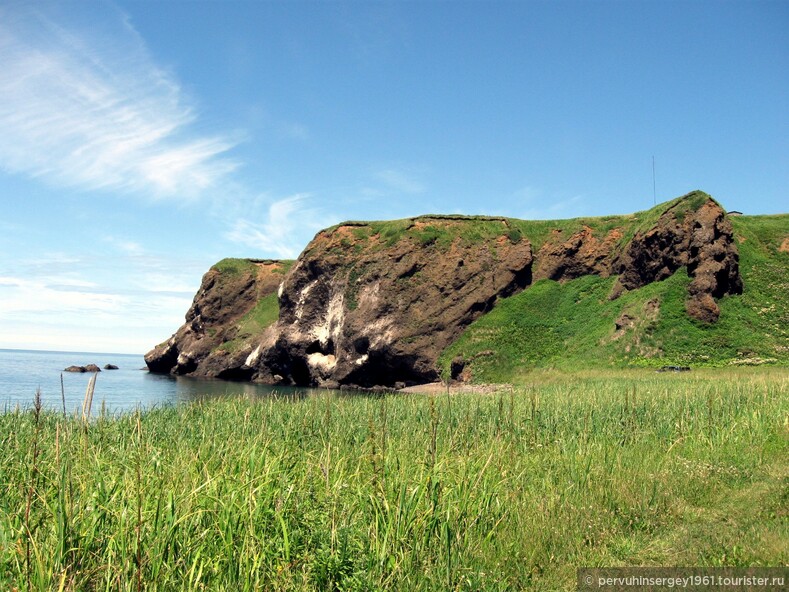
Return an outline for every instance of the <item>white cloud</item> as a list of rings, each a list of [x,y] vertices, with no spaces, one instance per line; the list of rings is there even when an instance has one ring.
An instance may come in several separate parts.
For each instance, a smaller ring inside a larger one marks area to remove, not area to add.
[[[15,258],[9,258],[0,256],[0,263],[4,268],[13,269],[25,270],[25,276],[36,275],[63,275],[63,269],[67,270],[82,262],[80,257],[67,253],[55,251],[48,251],[43,253],[25,257]]]
[[[162,197],[198,195],[238,166],[224,154],[235,145],[228,137],[195,134],[190,128],[198,118],[174,78],[153,62],[142,40],[120,13],[113,11],[103,23],[105,30],[63,24],[64,14],[45,16],[38,5],[18,3],[0,9],[0,165],[9,171],[46,179],[53,183],[92,189],[107,188],[143,192]]]
[[[104,248],[97,252],[72,254],[59,252],[34,253],[23,259],[4,260],[0,252],[0,347],[106,351],[145,352],[171,334],[181,325],[199,284],[201,275],[208,267],[210,262],[187,258],[174,259],[163,255],[149,252],[143,245],[117,237],[103,237]]]
[[[4,296],[0,300],[0,321],[12,319],[14,315],[35,313],[38,317],[49,317],[56,318],[65,313],[83,315],[99,315],[116,313],[121,309],[126,299],[120,295],[95,291],[95,284],[70,278],[53,278],[47,281],[35,278],[0,276],[0,290]]]
[[[327,218],[320,210],[309,205],[310,194],[297,194],[269,204],[265,222],[252,222],[249,216],[236,220],[231,229],[226,235],[227,239],[256,249],[260,256],[269,256],[279,258],[294,258],[300,253],[315,232],[334,223],[332,217]]]

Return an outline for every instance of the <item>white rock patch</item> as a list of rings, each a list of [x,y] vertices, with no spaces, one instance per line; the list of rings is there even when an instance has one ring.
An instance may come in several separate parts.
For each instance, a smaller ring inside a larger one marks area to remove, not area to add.
[[[336,339],[340,336],[344,320],[344,311],[343,307],[344,299],[342,292],[335,292],[330,301],[322,324],[314,326],[312,330],[313,337],[320,342],[322,346],[326,346],[330,338]]]
[[[258,360],[261,348],[260,344],[254,351],[250,353],[246,359],[244,365],[252,367]]]
[[[309,365],[313,368],[317,369],[321,374],[326,375],[332,371],[336,365],[336,357],[333,355],[325,355],[318,352],[309,355],[307,360]]]
[[[302,289],[295,310],[295,316],[299,321],[302,317],[304,310],[304,306],[306,302],[310,292],[314,287],[317,283],[318,280],[314,280]]]

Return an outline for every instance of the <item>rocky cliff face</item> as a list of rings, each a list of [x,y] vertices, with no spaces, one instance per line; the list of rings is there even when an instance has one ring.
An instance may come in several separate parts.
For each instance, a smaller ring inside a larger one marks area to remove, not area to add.
[[[267,260],[224,260],[211,268],[203,277],[200,287],[186,316],[185,322],[172,337],[146,354],[145,361],[151,372],[238,379],[250,379],[253,372],[242,370],[251,348],[243,346],[243,341],[260,335],[244,334],[245,330],[260,330],[266,327],[255,326],[255,314],[269,299],[274,305],[274,319],[276,319],[276,293],[291,262]]]
[[[257,361],[258,376],[265,381],[335,386],[339,384],[373,385],[431,381],[438,378],[435,362],[441,351],[470,323],[492,307],[497,297],[509,295],[531,283],[532,244],[520,235],[512,234],[507,220],[484,220],[488,236],[481,240],[464,237],[465,232],[481,221],[443,218],[422,218],[406,221],[398,236],[386,237],[367,224],[345,225],[317,234],[283,282],[280,299],[280,319],[269,343],[264,343]]]
[[[692,278],[686,308],[689,315],[706,322],[714,322],[720,314],[714,299],[743,290],[731,226],[720,206],[705,194],[696,192],[669,204],[654,216],[624,217],[603,223],[598,219],[565,222],[547,233],[532,232],[542,242],[534,249],[529,222],[499,218],[431,216],[385,223],[347,223],[319,233],[289,270],[281,262],[252,262],[230,273],[219,266],[208,272],[182,327],[170,340],[151,351],[145,358],[151,371],[307,385],[396,385],[437,380],[436,358],[468,325],[491,308],[497,300],[524,289],[537,279],[569,280],[588,274],[619,277],[611,297],[665,278],[684,267]],[[278,317],[261,315],[261,301],[274,305],[274,292],[278,292]]]
[[[655,281],[665,279],[682,267],[686,267],[688,275],[693,279],[688,289],[686,311],[692,317],[705,322],[716,322],[721,311],[714,300],[728,294],[742,294],[743,285],[739,272],[739,255],[734,240],[732,226],[721,207],[711,199],[707,198],[696,204],[689,203],[693,198],[675,204],[661,215],[655,226],[645,232],[636,234],[613,268],[620,276],[613,296],[617,296],[624,289],[634,289]],[[700,196],[693,196],[698,202]]]

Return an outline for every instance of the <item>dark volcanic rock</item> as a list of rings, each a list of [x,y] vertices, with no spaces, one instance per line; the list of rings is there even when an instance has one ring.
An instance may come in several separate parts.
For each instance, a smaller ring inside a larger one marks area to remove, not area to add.
[[[631,290],[653,282],[665,279],[682,267],[686,267],[688,275],[693,279],[688,288],[686,310],[689,315],[701,321],[714,322],[718,319],[719,309],[714,299],[729,294],[741,294],[743,286],[739,271],[739,254],[734,240],[731,222],[726,218],[724,210],[712,198],[707,198],[696,210],[683,211],[681,206],[687,206],[687,201],[680,201],[662,215],[655,226],[643,234],[639,233],[633,239],[617,265],[620,276],[612,296],[616,297],[624,289]]]
[[[107,363],[103,368],[106,370],[115,370],[119,369],[117,365]]]
[[[79,366],[73,365],[66,368],[63,370],[66,372],[83,373],[88,372],[92,373],[101,372],[101,369],[97,365],[93,364],[89,364],[85,366]]]
[[[467,363],[465,359],[461,356],[456,356],[452,361],[450,367],[450,376],[452,380],[459,380],[465,368]]]
[[[219,346],[240,336],[237,323],[255,307],[261,299],[276,292],[290,263],[270,260],[243,260],[233,265],[212,267],[203,277],[201,285],[186,316],[184,325],[166,342],[161,344],[146,354],[145,359],[148,368],[151,372],[181,375],[190,374],[206,377],[219,377],[231,379],[250,379],[252,371],[244,365],[252,348],[246,347],[224,349]]]
[[[441,351],[459,335],[463,328],[492,307],[498,297],[513,294],[531,283],[532,244],[519,236],[510,236],[506,219],[488,219],[485,223],[501,229],[486,239],[471,241],[461,237],[480,220],[445,217],[428,217],[408,220],[400,238],[387,242],[368,225],[345,225],[319,233],[305,250],[283,282],[280,299],[280,319],[268,342],[264,341],[256,364],[257,378],[269,382],[321,385],[332,383],[392,387],[396,382],[417,383],[433,381],[439,378],[435,363]]]

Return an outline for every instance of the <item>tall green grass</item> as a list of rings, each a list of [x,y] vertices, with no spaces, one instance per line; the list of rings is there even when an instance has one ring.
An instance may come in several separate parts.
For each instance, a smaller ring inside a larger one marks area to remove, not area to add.
[[[777,369],[672,375],[641,371],[565,375],[537,372],[524,387],[493,394],[359,396],[329,392],[307,398],[223,399],[114,417],[100,416],[90,423],[49,412],[21,411],[0,415],[0,590],[573,590],[578,566],[657,565],[785,565],[789,560],[787,511],[789,467],[789,374]]]

